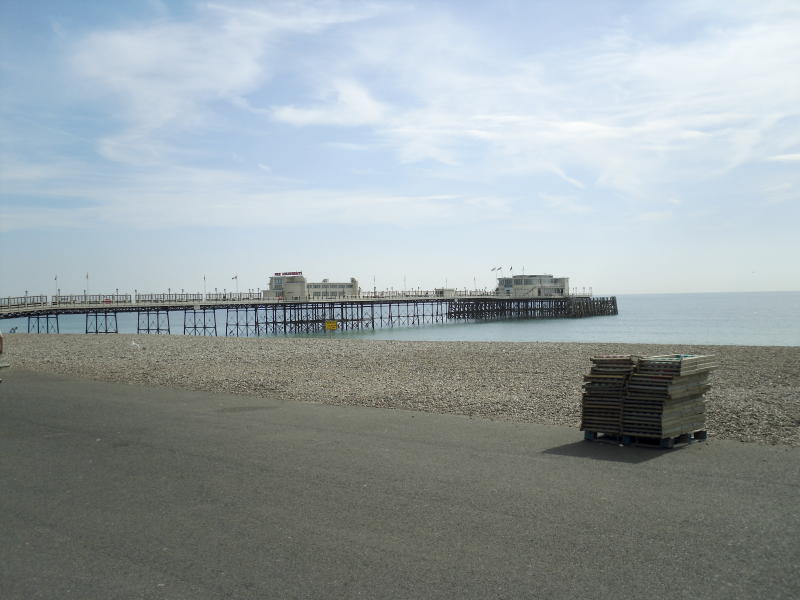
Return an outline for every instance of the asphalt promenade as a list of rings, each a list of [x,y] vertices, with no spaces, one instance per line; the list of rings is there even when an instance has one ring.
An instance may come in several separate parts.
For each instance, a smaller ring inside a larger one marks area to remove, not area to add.
[[[6,368],[0,388],[0,599],[83,598],[115,599],[358,598],[795,598],[800,596],[800,450],[715,440],[670,451],[587,443],[577,429],[481,420],[448,415],[328,405],[97,382],[31,373]]]

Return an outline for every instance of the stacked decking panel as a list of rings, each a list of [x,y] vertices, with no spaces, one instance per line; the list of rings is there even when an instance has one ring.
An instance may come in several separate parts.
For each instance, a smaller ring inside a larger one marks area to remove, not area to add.
[[[587,430],[618,434],[622,432],[622,409],[628,379],[634,370],[636,363],[636,358],[629,355],[606,355],[590,358],[593,364],[589,374],[584,376],[584,389],[582,401],[582,430]]]
[[[661,439],[675,437],[705,428],[705,404],[704,395],[710,388],[708,381],[711,370],[716,367],[713,356],[689,355],[666,355],[640,358],[634,373],[629,377],[623,410],[623,434]]]
[[[592,358],[593,365],[590,374],[585,376],[581,430],[590,432],[641,438],[670,439],[705,428],[705,406],[704,395],[710,388],[708,378],[715,365],[713,356],[687,355],[668,355],[648,357],[621,356]],[[630,366],[624,361],[629,358]]]
[[[637,366],[637,373],[642,374],[667,374],[675,376],[681,376],[699,373],[707,373],[717,367],[715,356],[710,355],[671,354],[673,355],[663,355],[639,358]]]

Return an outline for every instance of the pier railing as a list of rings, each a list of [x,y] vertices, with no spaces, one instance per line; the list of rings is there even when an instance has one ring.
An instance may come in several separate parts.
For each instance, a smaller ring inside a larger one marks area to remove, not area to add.
[[[0,297],[0,311],[21,308],[49,306],[133,305],[140,304],[184,304],[247,302],[261,302],[268,303],[291,302],[346,301],[427,300],[484,298],[521,300],[507,296],[497,295],[491,290],[448,290],[446,294],[439,290],[398,290],[368,291],[355,295],[341,295],[316,298],[311,296],[301,298],[265,297],[261,291],[255,292],[163,293],[105,294],[85,294],[29,295],[13,297]],[[531,297],[531,299],[565,298],[564,296]],[[568,298],[583,298],[592,296],[574,295]]]

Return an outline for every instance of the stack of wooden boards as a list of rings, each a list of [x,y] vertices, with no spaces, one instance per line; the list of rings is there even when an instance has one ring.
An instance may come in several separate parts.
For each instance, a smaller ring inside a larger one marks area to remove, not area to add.
[[[584,375],[582,406],[582,430],[621,434],[623,401],[626,394],[628,380],[636,366],[638,357],[627,355],[604,355],[591,358],[592,366],[588,375]]]
[[[673,355],[644,357],[618,355],[593,357],[591,372],[584,376],[581,430],[637,438],[671,439],[703,429],[705,425],[705,404],[703,395],[710,389],[708,378],[711,371],[716,367],[713,356],[677,354]]]

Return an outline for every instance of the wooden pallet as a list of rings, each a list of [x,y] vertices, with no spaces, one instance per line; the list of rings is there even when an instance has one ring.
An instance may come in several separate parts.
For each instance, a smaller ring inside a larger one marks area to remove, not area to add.
[[[687,446],[695,442],[706,441],[708,436],[706,430],[697,430],[670,437],[665,437],[661,438],[655,437],[625,434],[618,434],[587,430],[583,432],[585,441],[599,442],[618,445],[653,448],[670,449],[674,448],[676,445]]]

